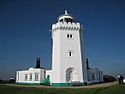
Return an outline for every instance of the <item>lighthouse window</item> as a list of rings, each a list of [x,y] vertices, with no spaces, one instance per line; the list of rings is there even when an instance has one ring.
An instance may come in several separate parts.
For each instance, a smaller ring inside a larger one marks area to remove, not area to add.
[[[69,51],[68,52],[68,57],[72,57],[73,55],[73,51],[71,50]]]
[[[67,38],[69,38],[69,34],[67,34]]]
[[[73,34],[67,34],[67,38],[72,39],[73,38]]]
[[[71,39],[73,37],[71,33],[70,36]]]
[[[61,22],[63,22],[63,19],[60,19],[62,20],[58,20]]]
[[[70,52],[69,52],[69,53],[70,58],[72,53]]]
[[[69,22],[71,22],[72,24],[73,20],[74,19],[69,18],[65,18],[64,21],[68,23]]]

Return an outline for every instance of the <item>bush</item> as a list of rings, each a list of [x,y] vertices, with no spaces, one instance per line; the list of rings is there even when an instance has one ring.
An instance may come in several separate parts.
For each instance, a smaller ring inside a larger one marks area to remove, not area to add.
[[[116,78],[112,76],[106,75],[103,76],[104,82],[111,82],[116,81]]]

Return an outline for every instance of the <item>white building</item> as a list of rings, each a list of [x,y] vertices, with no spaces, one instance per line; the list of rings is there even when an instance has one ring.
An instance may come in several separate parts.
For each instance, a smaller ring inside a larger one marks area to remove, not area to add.
[[[16,76],[16,83],[21,84],[43,84],[45,77],[46,76],[45,73],[46,72],[45,69],[39,68],[29,68],[29,70],[27,70],[17,71]]]
[[[87,79],[88,81],[87,82],[91,84],[92,83],[98,83],[103,82],[103,71],[102,71],[97,68],[90,68],[89,66],[89,62],[87,57],[86,61],[87,67],[86,66],[87,70]]]
[[[89,68],[91,69],[87,69],[87,72],[88,76],[87,74],[88,78],[88,82],[91,83],[96,83],[103,82],[103,72],[101,71],[97,68],[93,69],[95,68]]]
[[[39,67],[30,69],[26,71],[17,71],[17,75],[16,82],[19,83],[37,83],[41,84],[45,82],[46,81],[45,79],[49,80],[49,84],[53,86],[68,86],[76,84],[79,85],[83,85],[88,82],[88,78],[89,80],[89,82],[98,82],[102,81],[102,79],[103,73],[97,69],[87,69],[85,58],[85,54],[83,40],[83,31],[84,31],[82,26],[80,23],[76,22],[73,16],[67,13],[67,11],[64,12],[66,13],[60,16],[59,16],[56,23],[52,25],[52,31],[51,29],[53,43],[52,44],[52,70],[48,70],[42,69]],[[96,75],[95,78],[96,79],[93,79],[93,73],[98,74],[99,74],[100,78],[99,79]],[[35,73],[38,73],[38,81],[35,80]],[[31,73],[33,77],[31,81],[30,80]]]

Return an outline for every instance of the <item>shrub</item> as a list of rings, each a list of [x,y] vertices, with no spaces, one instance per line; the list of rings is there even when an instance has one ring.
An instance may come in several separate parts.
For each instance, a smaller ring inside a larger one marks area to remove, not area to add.
[[[104,82],[111,82],[116,81],[116,78],[112,76],[106,75],[103,76]]]

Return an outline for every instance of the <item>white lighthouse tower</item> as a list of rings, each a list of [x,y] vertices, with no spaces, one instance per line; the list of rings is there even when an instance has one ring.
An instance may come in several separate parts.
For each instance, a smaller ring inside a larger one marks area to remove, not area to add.
[[[58,19],[57,23],[53,24],[52,27],[52,38],[53,42],[52,49],[52,82],[51,82],[53,86],[66,86],[77,83],[78,84],[84,84],[85,81],[87,81],[87,76],[86,69],[85,58],[84,54],[85,52],[83,48],[84,45],[83,44],[82,31],[83,33],[82,25],[81,27],[80,23],[75,22],[75,21],[74,17],[65,11],[65,14],[62,15],[58,17]]]

